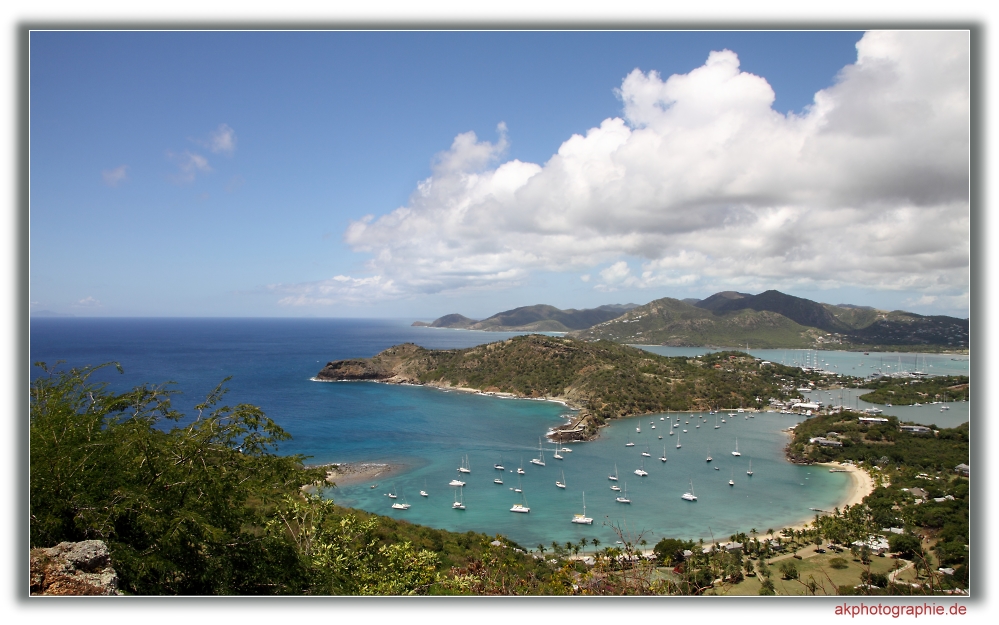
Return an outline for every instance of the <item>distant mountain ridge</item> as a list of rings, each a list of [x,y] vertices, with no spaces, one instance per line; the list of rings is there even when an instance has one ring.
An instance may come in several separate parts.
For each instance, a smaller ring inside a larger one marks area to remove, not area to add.
[[[579,310],[575,309],[562,310],[550,305],[537,305],[521,307],[501,312],[481,321],[477,321],[456,313],[443,316],[428,324],[423,322],[413,322],[413,326],[422,326],[492,331],[565,332],[585,329],[602,322],[615,318],[637,306],[636,304],[614,304],[600,306],[596,308]]]
[[[885,311],[867,307],[848,305],[833,306],[769,290],[757,295],[728,291],[718,293],[692,304],[687,300],[663,298],[633,309],[620,317],[570,334],[586,340],[605,339],[623,343],[683,346],[747,346],[761,348],[902,349],[967,350],[969,337],[969,320],[945,316],[924,316],[903,311]]]

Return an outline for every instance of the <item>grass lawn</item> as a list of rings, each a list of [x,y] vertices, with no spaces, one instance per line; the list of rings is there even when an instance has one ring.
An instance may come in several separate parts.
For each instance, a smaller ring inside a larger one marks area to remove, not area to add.
[[[824,554],[815,554],[801,560],[791,559],[796,565],[799,575],[798,580],[782,580],[779,571],[779,565],[787,559],[775,562],[770,566],[777,595],[808,595],[804,584],[811,576],[818,585],[816,595],[837,595],[837,587],[841,585],[855,586],[861,583],[860,579],[861,573],[867,570],[866,566],[854,560],[848,551],[841,554],[832,552]],[[705,594],[724,595],[758,595],[761,585],[759,576],[746,578],[738,584],[719,586],[712,589]],[[870,567],[871,573],[889,573],[897,561],[891,558],[872,557]],[[830,560],[838,556],[846,561],[848,567],[841,569],[836,569],[829,565]]]

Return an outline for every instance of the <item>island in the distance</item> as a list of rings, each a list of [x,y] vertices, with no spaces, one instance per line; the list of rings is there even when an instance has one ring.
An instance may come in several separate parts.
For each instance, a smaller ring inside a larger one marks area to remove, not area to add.
[[[695,357],[667,357],[608,341],[590,342],[568,337],[526,335],[465,349],[429,350],[410,343],[394,346],[369,359],[352,359],[329,362],[314,378],[321,381],[365,380],[412,384],[559,401],[579,411],[573,421],[555,432],[561,440],[589,440],[595,436],[598,428],[612,418],[672,411],[723,409],[763,409],[771,398],[781,400],[800,397],[797,389],[810,382],[822,386],[824,374],[767,362],[741,352],[717,352]]]

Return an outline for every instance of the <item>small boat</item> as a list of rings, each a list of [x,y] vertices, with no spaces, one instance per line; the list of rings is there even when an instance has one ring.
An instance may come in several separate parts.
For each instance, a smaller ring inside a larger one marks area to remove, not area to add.
[[[518,467],[517,472],[519,475],[523,475],[526,473],[525,472],[522,466],[523,462],[521,457],[521,460],[520,467]]]
[[[494,469],[501,471],[502,471],[506,470],[502,463],[502,458],[499,463],[494,464]]]
[[[608,479],[612,481],[618,481],[618,470],[616,464],[615,465],[615,472],[613,476],[608,476]]]
[[[402,503],[397,502],[392,504],[391,508],[396,509],[405,510],[409,509],[411,505],[405,502],[405,496]]]
[[[463,502],[463,489],[460,489],[460,500],[458,495],[456,495],[455,500],[452,507],[454,509],[465,510],[466,508]]]
[[[670,436],[673,436],[674,435],[674,431],[671,429],[669,433]]]
[[[718,423],[718,417],[716,414],[716,424],[714,427],[714,429],[719,429],[720,427],[720,425]]]
[[[651,425],[651,429],[656,429],[656,427],[653,423],[653,425]]]
[[[687,429],[683,429],[682,431],[683,433],[687,433]]]
[[[662,435],[659,435],[658,438],[660,440],[662,440],[663,436],[662,438]]]
[[[723,417],[721,420],[721,423],[726,423],[726,421]]]
[[[627,498],[627,495],[626,484],[625,482],[625,487],[623,495],[616,498],[615,501],[619,503],[631,504],[631,500]]]
[[[470,473],[470,467],[468,461],[467,455],[463,455],[461,466],[457,470],[463,473]]]
[[[539,438],[539,458],[533,458],[530,462],[539,466],[545,466],[544,458],[543,453],[543,447]]]
[[[645,452],[641,452],[641,455],[644,457],[651,457],[651,453],[650,455],[648,444],[647,446],[647,450]]]
[[[667,462],[666,449],[665,443],[664,445],[663,454],[661,458],[659,459],[663,462]]]
[[[681,448],[680,438],[678,434],[677,437],[677,442],[676,447],[677,449]]]
[[[697,499],[692,486],[692,479],[690,485],[690,490],[682,495],[681,494],[681,498],[688,501],[696,501]]]
[[[640,426],[637,426],[636,428],[636,432],[639,433],[641,432]]]
[[[713,459],[711,455],[710,454],[710,450],[708,449],[706,460],[706,462],[708,462],[710,463]]]
[[[738,441],[736,437],[735,442],[735,449],[732,453],[733,456],[741,456],[741,454],[738,450]]]
[[[586,517],[585,492],[583,494],[583,514],[574,514],[574,515],[571,521],[572,523],[583,524],[592,524],[593,520],[592,518]]]
[[[573,450],[571,448],[563,447],[559,450],[563,453],[571,453]]]
[[[397,497],[398,496],[394,493],[391,492],[391,491],[386,495],[391,499],[396,499]]]
[[[729,485],[733,487],[734,487],[735,484],[734,479],[734,470],[733,468],[732,473],[730,479],[728,482]]]
[[[644,459],[643,459],[641,468],[635,470],[634,473],[639,476],[642,477],[648,476],[648,472],[644,470]]]
[[[747,475],[751,476],[753,475],[752,466],[752,460],[750,457],[749,464],[749,468],[747,471]]]
[[[496,478],[492,481],[496,484],[500,484],[501,485],[503,484],[503,480],[500,478]]]
[[[630,436],[628,441],[625,446],[631,447],[635,445],[635,443],[630,440]]]
[[[699,424],[698,424],[694,427],[699,428],[702,426]]]
[[[449,482],[449,486],[458,487],[463,487],[466,483],[457,479],[454,479]]]
[[[616,485],[613,485],[609,487],[611,490],[619,492],[621,491],[621,489],[620,487]]]
[[[522,493],[522,485],[519,477],[518,480],[518,487],[511,490],[514,490],[514,492],[521,493]]]
[[[714,467],[714,469],[717,471],[721,469],[717,466]]]
[[[664,417],[660,417],[660,421],[664,421],[665,419]]]
[[[424,497],[428,497],[428,493],[424,490],[421,490],[420,493],[420,495]]]
[[[523,503],[518,503],[513,505],[510,510],[511,512],[524,513],[529,513],[530,509],[526,503],[526,498],[522,493]]]
[[[557,480],[555,485],[559,488],[565,489],[566,488],[566,484],[564,475],[564,471],[562,471],[561,474],[561,481]]]

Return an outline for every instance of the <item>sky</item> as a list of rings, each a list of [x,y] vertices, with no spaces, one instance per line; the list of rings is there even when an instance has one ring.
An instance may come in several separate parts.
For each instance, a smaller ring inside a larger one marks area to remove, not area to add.
[[[30,38],[30,309],[82,316],[280,316],[433,318],[455,312],[478,319],[513,307],[544,303],[567,309],[664,298],[703,298],[724,289],[753,293],[773,289],[819,301],[968,317],[970,293],[969,175],[970,39],[968,32],[53,32],[35,31]]]

